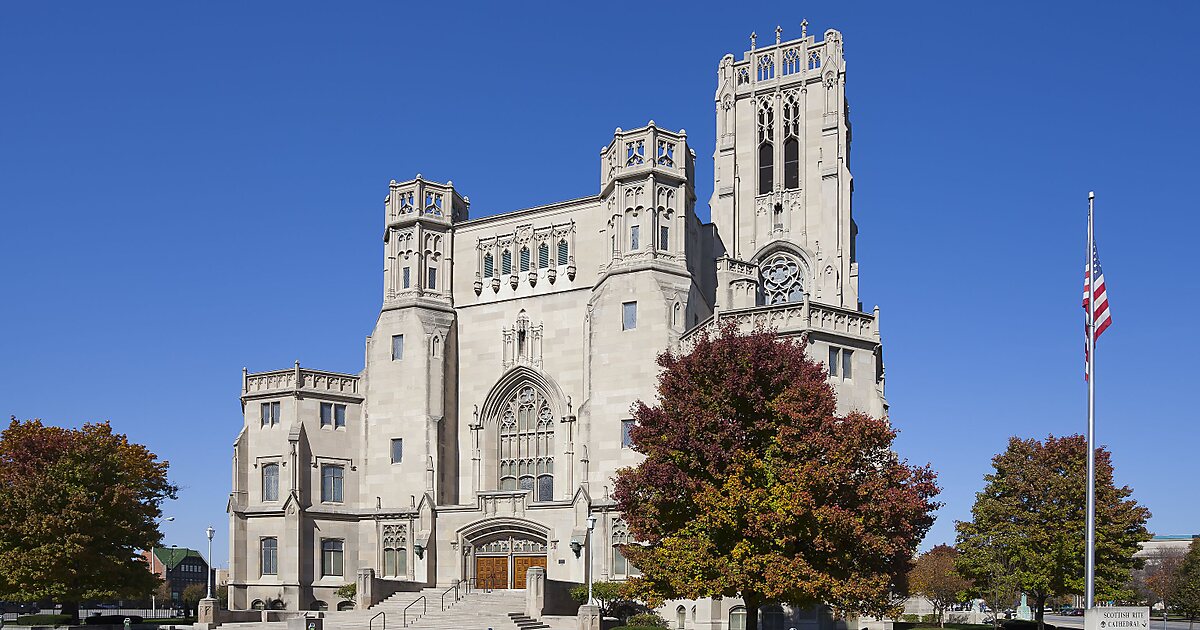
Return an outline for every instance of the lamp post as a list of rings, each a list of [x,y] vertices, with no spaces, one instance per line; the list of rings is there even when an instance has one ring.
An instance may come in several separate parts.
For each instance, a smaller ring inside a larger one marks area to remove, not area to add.
[[[596,519],[594,515],[590,515],[586,518],[588,531],[587,546],[587,562],[585,568],[587,575],[588,597],[587,603],[592,606],[593,598],[593,547],[592,542]]]
[[[151,563],[152,573],[157,576],[155,548],[152,545],[151,554]],[[157,618],[157,613],[156,598],[157,586],[152,593],[152,617]],[[160,523],[174,521],[176,517],[170,516],[156,519],[156,525]]]
[[[207,598],[212,599],[212,581],[213,571],[211,561],[212,542],[215,531],[213,527],[210,526],[205,529],[208,541],[207,572]]]

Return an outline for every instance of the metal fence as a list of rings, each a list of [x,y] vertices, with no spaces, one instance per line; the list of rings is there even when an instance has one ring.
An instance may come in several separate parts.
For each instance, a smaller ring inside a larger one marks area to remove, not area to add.
[[[87,608],[81,607],[79,613],[80,619],[83,620],[90,616],[95,615],[139,616],[145,619],[158,618],[184,618],[183,610],[172,610],[168,608],[159,608],[155,611],[150,608]],[[17,617],[33,614],[59,614],[62,610],[58,608],[53,609],[47,608],[36,613],[32,612],[4,612],[2,617],[5,622],[15,621]]]

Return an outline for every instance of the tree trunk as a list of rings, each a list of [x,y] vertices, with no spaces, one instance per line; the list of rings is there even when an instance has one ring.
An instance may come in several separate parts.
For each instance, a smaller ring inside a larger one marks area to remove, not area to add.
[[[1044,630],[1044,607],[1047,596],[1042,593],[1037,593],[1035,596],[1035,604],[1036,606],[1035,619],[1038,625],[1038,630]]]
[[[746,611],[746,630],[758,630],[759,607],[761,603],[760,599],[752,595],[750,596],[743,595],[743,599],[745,603]]]
[[[937,612],[939,623],[939,627],[943,628],[945,627],[944,622],[944,607],[938,607]]]
[[[80,620],[79,617],[79,602],[62,602],[61,614],[66,615],[70,617],[70,625],[79,625]]]

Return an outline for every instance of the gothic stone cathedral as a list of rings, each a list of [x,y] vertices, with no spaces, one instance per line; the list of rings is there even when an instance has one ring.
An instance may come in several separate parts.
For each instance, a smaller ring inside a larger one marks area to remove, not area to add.
[[[686,344],[690,335],[731,319],[747,330],[762,322],[789,336],[807,333],[811,355],[825,362],[841,408],[886,415],[878,312],[864,312],[859,301],[842,36],[830,29],[820,41],[809,35],[722,58],[718,67],[712,224],[701,223],[694,211],[694,154],[684,133],[655,126],[617,131],[599,156],[599,191],[582,198],[472,219],[468,200],[454,186],[421,179],[390,183],[384,204],[383,301],[360,374],[344,374],[299,367],[243,375],[244,425],[235,443],[231,500],[230,607],[334,608],[337,587],[353,582],[376,591],[473,579],[500,588],[523,588],[528,567],[545,566],[550,581],[621,580],[636,571],[614,546],[631,540],[611,497],[615,470],[639,461],[628,440],[630,403],[655,399],[657,353]],[[713,628],[738,627],[737,600],[668,603],[670,618],[680,603]],[[792,625],[817,624],[817,616],[793,610]],[[589,556],[587,518],[596,518]]]

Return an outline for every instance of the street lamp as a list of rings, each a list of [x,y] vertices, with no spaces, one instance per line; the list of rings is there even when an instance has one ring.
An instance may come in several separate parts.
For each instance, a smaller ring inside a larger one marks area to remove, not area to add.
[[[208,574],[207,578],[207,598],[212,599],[212,581],[213,571],[211,563],[212,542],[215,531],[213,527],[209,526],[205,531],[207,536],[208,542],[207,570]]]
[[[156,593],[157,588],[152,591],[152,617],[157,619]],[[152,573],[157,577],[157,571],[155,567],[156,563],[156,556],[155,549],[152,545],[151,554]],[[175,521],[175,516],[169,516],[157,519],[156,520],[156,525],[163,522]]]
[[[588,598],[588,604],[591,605],[593,601],[593,572],[592,568],[594,561],[593,557],[592,544],[593,534],[597,517],[590,515],[586,518],[588,532],[587,545],[587,563],[585,567],[587,574]]]

